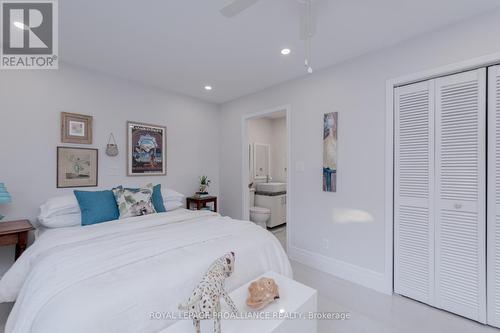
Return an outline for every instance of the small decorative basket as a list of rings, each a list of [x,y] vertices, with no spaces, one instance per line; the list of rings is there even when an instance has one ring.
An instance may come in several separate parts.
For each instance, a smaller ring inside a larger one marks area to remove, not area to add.
[[[111,133],[106,147],[106,154],[111,157],[114,157],[118,155],[119,153],[119,151],[118,146],[114,137],[113,133]]]

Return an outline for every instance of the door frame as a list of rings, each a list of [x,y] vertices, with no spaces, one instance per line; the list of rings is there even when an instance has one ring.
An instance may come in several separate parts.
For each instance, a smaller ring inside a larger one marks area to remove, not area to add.
[[[286,228],[287,232],[286,243],[287,251],[291,247],[292,223],[292,216],[291,212],[292,202],[292,195],[291,158],[291,107],[289,104],[274,107],[257,112],[248,114],[242,116],[241,127],[241,140],[242,144],[241,148],[242,156],[241,174],[242,196],[242,220],[249,220],[249,207],[248,177],[244,175],[248,175],[250,171],[249,164],[249,148],[247,125],[248,120],[262,117],[266,115],[280,111],[285,111],[286,119],[287,145],[287,175],[286,180],[287,184],[286,203]]]
[[[500,53],[495,53],[463,61],[454,63],[436,68],[390,79],[386,81],[386,122],[385,145],[385,217],[385,249],[384,290],[386,294],[393,294],[394,288],[394,184],[394,105],[394,89],[401,86],[439,77],[490,66],[500,63]]]

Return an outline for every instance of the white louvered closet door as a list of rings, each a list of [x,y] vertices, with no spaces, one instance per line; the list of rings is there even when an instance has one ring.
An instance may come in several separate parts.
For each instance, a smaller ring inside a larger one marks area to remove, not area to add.
[[[395,190],[394,201],[395,206],[394,280],[394,289],[396,293],[427,303],[432,304],[434,295],[434,230],[433,215],[434,191],[433,187],[434,159],[434,85],[433,81],[429,81],[396,88],[395,93]]]
[[[486,266],[485,257],[486,245],[485,241],[486,225],[486,102],[486,69],[481,69],[435,79],[436,97],[436,175],[437,191],[436,206],[435,277],[436,281],[435,288],[436,306],[452,312],[484,323],[486,319]]]
[[[487,194],[488,198],[488,219],[487,274],[487,284],[488,294],[487,301],[488,312],[487,323],[500,328],[500,66],[489,67],[488,78],[488,173],[488,190]]]

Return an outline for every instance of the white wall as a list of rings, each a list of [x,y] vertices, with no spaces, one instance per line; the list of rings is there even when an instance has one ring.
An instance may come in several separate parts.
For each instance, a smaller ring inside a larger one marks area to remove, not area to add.
[[[208,175],[213,181],[209,191],[218,195],[219,188],[218,109],[216,105],[199,101],[195,99],[122,81],[91,71],[62,63],[60,70],[40,71],[1,71],[0,79],[0,182],[5,182],[13,199],[13,204],[0,206],[0,212],[6,216],[6,220],[18,218],[34,218],[38,213],[38,207],[46,198],[67,193],[72,193],[72,189],[56,189],[56,146],[72,146],[60,143],[60,111],[92,115],[94,119],[94,141],[92,145],[77,145],[73,146],[99,148],[99,189],[105,189],[121,184],[135,186],[151,182],[164,184],[187,195],[197,190],[198,177],[202,174]],[[167,175],[159,177],[126,177],[126,123],[127,119],[167,126]],[[105,155],[104,150],[110,132],[114,132],[120,151],[119,156],[112,158]],[[0,272],[5,261],[13,255],[12,249],[0,249]],[[98,188],[82,188],[88,190],[95,190]]]
[[[274,181],[281,182],[287,182],[287,140],[286,117],[279,118],[271,119],[272,135],[271,160],[271,173]]]
[[[384,172],[385,168],[385,86],[388,79],[500,51],[500,11],[488,14],[362,57],[358,58],[310,75],[225,104],[221,111],[221,208],[223,213],[235,217],[242,217],[241,160],[241,120],[243,115],[283,105],[291,105],[291,190],[288,194],[291,211],[290,241],[292,257],[308,263],[327,271],[377,289],[383,290],[389,276],[384,276],[385,256]],[[339,111],[338,154],[338,193],[326,193],[322,191],[322,114],[330,111]],[[297,164],[304,163],[305,169],[302,173],[294,170]]]
[[[286,170],[287,148],[286,117],[272,118],[260,117],[262,118],[252,118],[247,121],[247,132],[249,144],[258,143],[270,145],[271,167],[270,174],[274,181],[286,182]],[[250,182],[254,182],[253,173],[250,177]]]

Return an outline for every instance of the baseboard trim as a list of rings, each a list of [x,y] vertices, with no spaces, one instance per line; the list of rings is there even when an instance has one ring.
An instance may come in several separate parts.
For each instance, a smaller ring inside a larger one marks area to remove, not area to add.
[[[300,263],[340,278],[386,294],[391,294],[391,291],[387,291],[387,283],[384,274],[355,265],[310,251],[292,246],[291,246],[288,251],[289,258]]]

